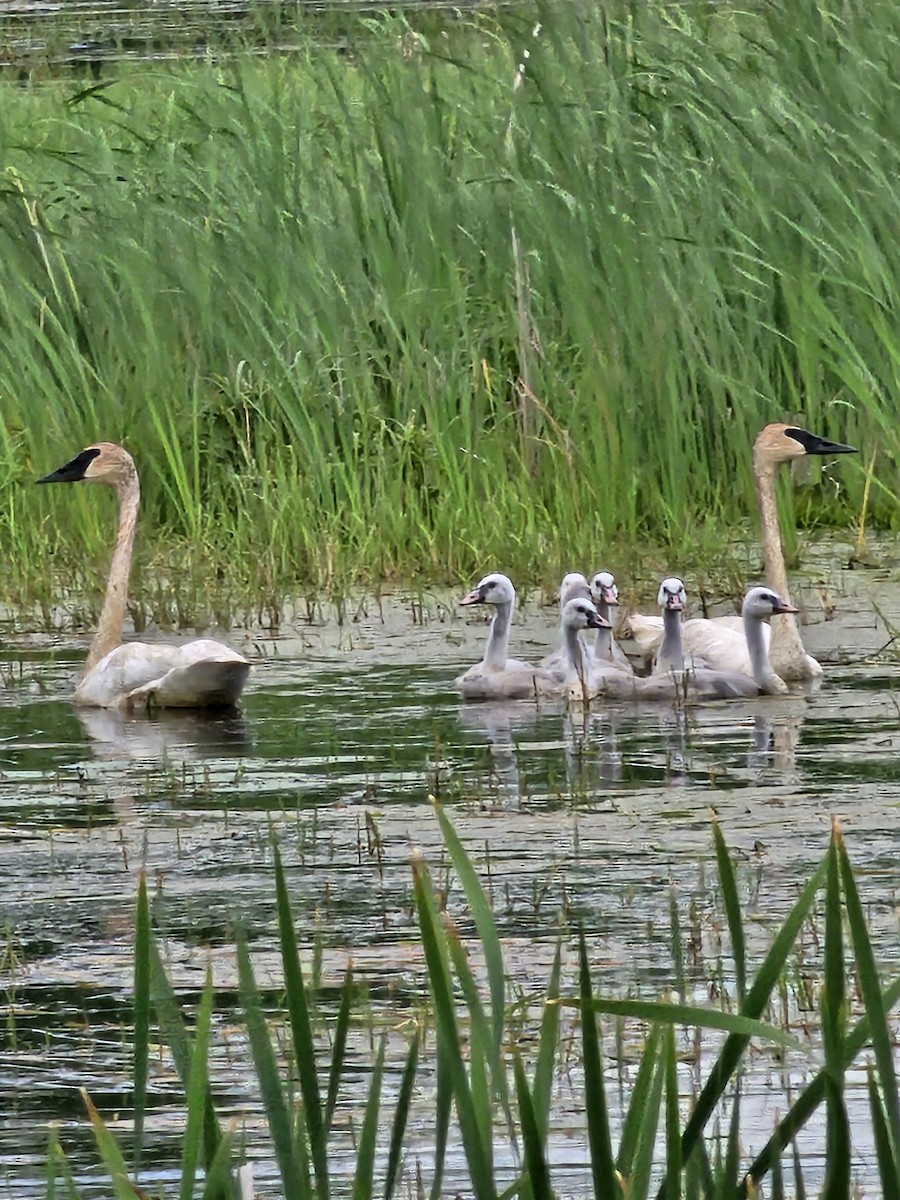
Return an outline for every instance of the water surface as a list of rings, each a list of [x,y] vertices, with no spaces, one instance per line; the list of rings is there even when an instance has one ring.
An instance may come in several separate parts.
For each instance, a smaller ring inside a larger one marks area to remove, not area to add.
[[[128,1140],[128,1035],[134,894],[138,872],[147,869],[172,977],[185,1003],[193,1003],[211,962],[218,989],[214,1088],[221,1108],[244,1124],[261,1194],[278,1194],[234,1000],[233,928],[238,919],[248,928],[262,986],[278,987],[270,837],[280,839],[307,966],[316,941],[322,946],[323,1007],[334,1006],[348,957],[369,989],[372,1019],[392,1030],[389,1087],[396,1086],[405,1046],[404,1024],[420,1010],[426,992],[410,903],[409,854],[418,849],[443,884],[447,871],[428,795],[442,799],[489,885],[514,985],[537,997],[547,976],[561,922],[577,917],[588,931],[597,984],[610,994],[655,997],[672,987],[668,886],[674,885],[684,926],[697,934],[688,974],[699,1003],[731,979],[709,839],[713,811],[737,856],[753,961],[824,852],[833,816],[844,828],[882,963],[895,969],[900,717],[891,626],[900,613],[888,573],[847,572],[828,565],[825,578],[836,612],[824,621],[818,584],[806,583],[807,647],[832,665],[818,694],[674,710],[665,706],[600,706],[585,719],[554,704],[462,705],[451,684],[457,671],[478,657],[485,630],[480,614],[455,609],[451,597],[392,597],[343,611],[298,608],[279,630],[227,634],[255,659],[243,714],[225,721],[173,715],[150,721],[75,710],[68,700],[85,642],[67,633],[11,633],[2,646],[0,707],[0,978],[10,1012],[0,1054],[0,1152],[9,1196],[36,1195],[50,1122],[55,1123],[84,1183],[99,1176],[78,1090],[82,1086]],[[552,1150],[560,1194],[583,1195],[588,1185],[577,1053],[556,1095]],[[146,1185],[164,1182],[174,1166],[181,1118],[176,1079],[163,1055],[154,1069]],[[759,1150],[784,1099],[784,1077],[771,1055],[760,1054],[746,1086],[746,1151]],[[516,653],[536,659],[555,642],[553,609],[530,605],[514,626]],[[430,1067],[425,1063],[408,1167],[419,1157],[427,1180],[432,1142],[427,1120]],[[860,1073],[851,1092],[857,1174],[864,1181],[872,1162]],[[367,1030],[355,1030],[350,1062],[363,1083],[372,1060]],[[630,1079],[641,1040],[636,1029],[609,1085]],[[342,1093],[341,1121],[359,1117],[357,1087]],[[466,1185],[463,1164],[453,1156],[446,1194]],[[817,1054],[789,1066],[788,1080],[797,1086]],[[823,1139],[814,1127],[804,1142],[812,1168]],[[465,931],[468,915],[454,889],[447,904]],[[809,979],[816,979],[820,947],[807,937]],[[790,1020],[805,1020],[792,992]],[[567,934],[567,983],[574,978]]]

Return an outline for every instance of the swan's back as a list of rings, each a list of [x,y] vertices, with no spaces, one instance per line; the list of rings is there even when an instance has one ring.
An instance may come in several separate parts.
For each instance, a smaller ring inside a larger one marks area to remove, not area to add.
[[[250,662],[229,647],[212,639],[197,639],[188,643],[164,644],[133,642],[118,646],[97,663],[83,678],[76,689],[75,699],[78,704],[103,708],[139,708],[155,704],[161,707],[197,708],[236,705],[250,671]]]

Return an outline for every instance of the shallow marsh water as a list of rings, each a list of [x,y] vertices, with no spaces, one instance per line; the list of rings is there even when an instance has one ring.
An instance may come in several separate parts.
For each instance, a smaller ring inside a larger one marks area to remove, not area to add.
[[[84,642],[68,635],[10,632],[2,647],[0,707],[0,980],[9,1012],[0,1055],[0,1195],[36,1195],[52,1121],[86,1184],[95,1158],[78,1091],[83,1085],[126,1140],[131,943],[136,875],[146,866],[173,979],[186,1004],[193,1003],[209,962],[219,989],[214,1089],[222,1110],[245,1123],[261,1194],[274,1194],[274,1178],[235,1008],[232,932],[236,918],[249,927],[260,984],[278,989],[270,831],[281,840],[302,944],[322,944],[323,1009],[333,1004],[349,955],[369,990],[372,1023],[391,1028],[391,1085],[395,1087],[405,1048],[405,1025],[426,994],[410,902],[409,857],[418,848],[443,884],[443,855],[428,793],[441,797],[489,885],[514,982],[527,995],[541,995],[563,915],[580,917],[589,933],[596,980],[608,994],[654,997],[672,986],[668,885],[674,884],[684,927],[698,933],[687,969],[697,999],[729,983],[730,969],[711,856],[710,815],[715,810],[738,861],[753,960],[824,852],[832,815],[842,823],[882,963],[896,971],[900,776],[900,675],[888,627],[900,621],[897,585],[888,571],[841,571],[834,564],[847,554],[835,547],[823,554],[825,586],[806,582],[807,647],[832,663],[819,694],[674,711],[664,706],[601,706],[585,721],[553,704],[461,705],[451,685],[456,671],[479,656],[485,624],[443,595],[364,602],[338,622],[327,607],[309,624],[302,608],[278,630],[245,635],[255,664],[242,717],[220,721],[183,717],[128,721],[103,712],[76,712],[68,700]],[[575,1051],[557,1095],[551,1151],[560,1195],[584,1195],[589,1179]],[[175,1162],[180,1108],[174,1075],[163,1056],[153,1072],[145,1186],[164,1183]],[[772,1054],[757,1055],[743,1097],[745,1149],[750,1155],[765,1143],[776,1108],[785,1109],[784,1078]],[[514,628],[516,653],[535,659],[555,642],[553,608],[527,605]],[[858,1178],[866,1184],[873,1157],[860,1071],[850,1087]],[[421,1114],[413,1128],[407,1169],[413,1179],[417,1154],[428,1179],[432,1132]],[[351,1050],[361,1080],[372,1060],[369,1029],[359,1027]],[[626,1040],[624,1060],[609,1070],[628,1084],[638,1049]],[[447,1195],[466,1182],[461,1156],[451,1155]],[[792,992],[790,1019],[799,1028],[804,1020],[801,986]],[[345,1088],[341,1120],[359,1117],[358,1098]],[[821,1130],[806,1136],[813,1178]],[[819,949],[808,939],[809,979],[817,977]],[[467,929],[460,895],[451,891],[448,907]],[[817,1053],[786,1072],[795,1087]],[[837,611],[824,621],[819,597],[827,594]],[[419,1078],[425,1096],[431,1084],[426,1063]],[[690,1092],[692,1065],[684,1062],[684,1090]],[[573,987],[570,949],[564,982]]]

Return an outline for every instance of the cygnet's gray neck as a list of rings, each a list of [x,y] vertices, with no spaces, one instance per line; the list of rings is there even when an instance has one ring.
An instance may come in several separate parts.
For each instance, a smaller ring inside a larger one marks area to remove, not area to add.
[[[663,638],[657,656],[656,671],[682,671],[684,667],[684,659],[682,643],[681,620],[681,610],[667,607],[663,611]]]
[[[491,670],[504,670],[507,660],[511,621],[514,608],[514,601],[510,600],[495,605],[495,612],[492,620],[483,662],[486,669]]]

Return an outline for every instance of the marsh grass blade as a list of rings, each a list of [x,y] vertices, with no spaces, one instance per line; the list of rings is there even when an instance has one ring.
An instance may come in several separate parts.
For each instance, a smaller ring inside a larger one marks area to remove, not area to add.
[[[353,1200],[371,1200],[374,1195],[374,1169],[376,1145],[381,1105],[381,1092],[383,1077],[387,1035],[383,1034],[380,1040],[365,1107],[356,1156],[356,1168],[353,1181],[352,1194]]]
[[[193,1200],[198,1164],[202,1157],[204,1120],[209,1098],[208,1060],[214,993],[211,967],[208,965],[198,1013],[189,1076],[185,1087],[187,1118],[182,1147],[181,1176],[178,1200]]]
[[[870,1063],[867,1070],[867,1087],[874,1142],[883,1200],[900,1200],[900,1181],[895,1160],[883,1102],[877,1084],[874,1070]]]
[[[424,864],[419,860],[413,860],[413,890],[435,1014],[436,1035],[441,1044],[460,1126],[460,1130],[474,1194],[478,1200],[493,1200],[496,1196],[486,1141],[491,1137],[491,1130],[479,1126],[478,1112],[490,1108],[489,1100],[477,1104],[473,1098],[462,1055],[462,1045],[456,1019],[448,953],[436,908],[430,877]]]
[[[591,1166],[595,1196],[613,1198],[622,1195],[622,1189],[617,1178],[612,1152],[608,1110],[603,1079],[602,1051],[594,1003],[586,943],[583,930],[579,929],[579,1006],[582,1034],[582,1057],[585,1085],[585,1106]]]
[[[677,1070],[678,1066],[674,1025],[663,1026],[663,1052],[666,1076],[665,1139],[666,1149],[665,1176],[669,1200],[680,1200],[682,1192],[682,1169],[680,1099]]]
[[[303,1173],[300,1165],[305,1156],[296,1145],[290,1117],[291,1105],[289,1096],[282,1084],[260,998],[256,986],[246,938],[241,932],[237,939],[237,951],[239,990],[256,1075],[279,1170],[285,1200],[311,1200],[313,1194],[309,1179]]]
[[[553,1200],[554,1194],[550,1181],[550,1174],[544,1151],[544,1139],[537,1121],[533,1100],[520,1054],[514,1051],[513,1061],[516,1101],[523,1143],[525,1175],[528,1181],[530,1200]]]
[[[142,1151],[144,1122],[147,1099],[149,1056],[149,1039],[151,1004],[150,974],[151,970],[151,924],[145,872],[142,871],[139,880],[135,922],[134,955],[134,984],[133,1081],[134,1133],[132,1157],[132,1168],[137,1177]]]
[[[555,952],[542,1013],[537,1056],[531,1098],[542,1146],[546,1146],[550,1113],[551,1100],[559,1036],[560,1015],[559,992],[562,947],[558,941]]]
[[[809,880],[779,930],[766,955],[746,996],[741,1015],[755,1021],[763,1011],[783,969],[798,934],[825,879],[828,861],[826,856]],[[749,1040],[749,1034],[732,1032],[727,1038],[718,1057],[705,1082],[684,1131],[682,1145],[683,1160],[687,1161],[699,1141],[706,1123],[722,1096],[741,1058]],[[660,1200],[666,1195],[666,1186],[664,1182],[658,1194]]]
[[[292,1041],[303,1105],[303,1112],[316,1179],[319,1200],[327,1200],[329,1192],[326,1130],[321,1106],[315,1048],[306,987],[300,961],[297,941],[280,853],[276,845],[274,849],[274,863],[279,937],[284,974],[286,998],[292,1034]]]
[[[331,1129],[340,1086],[354,995],[354,981],[352,967],[349,963],[345,972],[341,995],[341,1001],[335,1027],[323,1124],[326,1139]]]
[[[656,1073],[663,1033],[662,1026],[651,1025],[645,1041],[637,1073],[623,1124],[616,1161],[616,1167],[620,1175],[627,1179],[631,1176],[639,1139]]]
[[[108,1173],[113,1192],[117,1200],[136,1200],[136,1197],[146,1200],[146,1194],[130,1181],[125,1160],[117,1141],[107,1128],[85,1089],[81,1088],[81,1094],[86,1107],[99,1152]]]
[[[436,1036],[436,1086],[435,1109],[435,1160],[434,1173],[430,1195],[430,1200],[438,1200],[442,1193],[443,1176],[452,1110],[453,1090],[451,1066],[441,1038]]]
[[[735,971],[738,1002],[741,1007],[745,999],[746,982],[745,942],[741,909],[733,863],[718,821],[714,819],[712,825],[716,859],[722,897],[730,934]]]
[[[66,1200],[80,1200],[79,1194],[70,1165],[54,1128],[49,1136],[46,1179],[46,1200],[60,1200],[57,1190],[57,1183],[61,1181],[62,1187],[61,1196]]]
[[[415,1082],[421,1036],[418,1027],[409,1047],[399,1090],[391,1132],[383,1196],[385,1200],[391,1200],[398,1178],[399,1169],[403,1153],[404,1140]]]
[[[666,1072],[665,1061],[659,1050],[661,1040],[658,1036],[654,1041],[653,1075],[645,1101],[642,1106],[642,1119],[638,1132],[635,1154],[622,1189],[623,1193],[631,1200],[645,1200],[649,1192],[659,1124],[660,1112],[664,1091]]]
[[[837,829],[834,825],[827,857],[828,867],[825,890],[824,985],[821,998],[821,1018],[825,1060],[826,1150],[826,1173],[821,1195],[822,1200],[845,1200],[850,1190],[850,1139],[849,1122],[844,1095],[844,1069],[843,1065],[846,1015],[845,969],[842,924],[842,901],[837,850]]]

